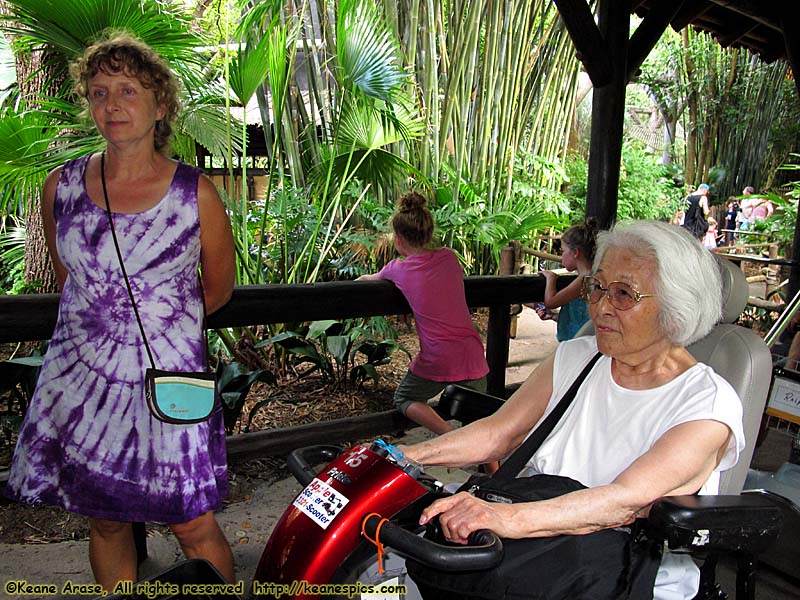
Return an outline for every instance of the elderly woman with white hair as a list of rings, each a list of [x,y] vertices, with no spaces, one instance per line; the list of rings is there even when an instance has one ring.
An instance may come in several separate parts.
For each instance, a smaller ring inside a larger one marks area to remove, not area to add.
[[[734,466],[744,443],[741,402],[730,385],[706,365],[697,362],[685,347],[707,334],[721,317],[721,281],[716,259],[683,229],[650,220],[619,223],[610,231],[600,233],[592,274],[585,278],[584,291],[596,334],[562,342],[496,414],[444,435],[405,449],[409,458],[427,465],[460,466],[504,459],[520,445],[550,411],[597,352],[602,355],[586,377],[569,408],[529,462],[521,475],[543,474],[565,476],[581,482],[586,488],[546,500],[510,504],[490,503],[463,492],[436,501],[422,513],[422,524],[437,517],[445,539],[464,544],[471,532],[486,528],[507,539],[578,535],[623,526],[646,514],[651,504],[662,496],[717,492],[720,472]],[[531,588],[505,597],[552,598],[590,597],[567,591],[562,596]],[[684,567],[692,588],[697,582],[692,564]],[[680,594],[678,581],[674,597],[691,597],[693,593]],[[448,597],[437,589],[437,599]]]

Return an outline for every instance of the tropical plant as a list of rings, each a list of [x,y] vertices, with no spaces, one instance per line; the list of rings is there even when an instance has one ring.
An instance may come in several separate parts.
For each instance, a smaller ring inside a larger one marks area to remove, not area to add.
[[[672,168],[656,162],[657,158],[643,149],[638,143],[627,142],[623,145],[620,183],[618,196],[617,219],[647,219],[670,220],[684,198],[681,188],[674,180]],[[571,155],[567,162],[567,171],[570,182],[565,193],[569,197],[572,214],[571,222],[580,222],[584,217],[587,169],[585,161],[581,156]]]
[[[226,432],[230,434],[234,433],[236,423],[240,420],[249,392],[255,382],[275,383],[276,379],[273,373],[265,369],[250,369],[246,366],[234,361],[227,363],[220,361],[217,367],[217,389],[222,401],[223,417]]]
[[[667,30],[643,66],[638,80],[647,86],[657,102],[665,121],[671,154],[677,157],[683,168],[686,182],[695,185],[701,181],[711,182],[715,198],[723,200],[748,185],[761,189],[770,186],[777,167],[784,162],[797,143],[799,114],[794,83],[787,76],[786,62],[766,64],[758,57],[744,50],[722,47],[706,34],[686,28],[679,33]],[[676,144],[683,132],[685,144]],[[683,156],[678,154],[678,148],[683,148]]]
[[[334,389],[351,384],[361,384],[369,378],[378,383],[379,375],[376,367],[390,362],[391,356],[396,350],[401,349],[398,343],[392,339],[375,339],[373,326],[361,318],[343,321],[329,320],[316,321],[306,324],[296,324],[277,335],[258,343],[255,347],[278,346],[296,359],[293,364],[296,368],[304,364],[310,365],[298,374],[302,378],[314,373],[319,373],[324,381]]]
[[[24,255],[25,233],[24,224],[17,217],[9,216],[0,225],[0,294],[14,294],[25,288],[24,273]]]
[[[3,4],[8,11],[0,20],[3,33],[8,36],[18,61],[24,61],[36,56],[30,78],[17,83],[20,87],[19,106],[6,108],[2,120],[4,135],[0,136],[0,189],[0,210],[12,210],[26,218],[27,236],[26,264],[36,264],[37,255],[46,255],[40,223],[34,218],[39,189],[48,171],[67,160],[102,147],[102,142],[88,125],[65,77],[68,65],[107,28],[128,30],[150,45],[168,61],[182,82],[189,106],[197,110],[186,111],[187,117],[182,123],[184,133],[212,147],[241,146],[239,137],[229,136],[223,140],[209,141],[222,129],[215,124],[223,121],[224,113],[208,101],[216,96],[209,91],[202,77],[206,59],[198,49],[204,45],[204,40],[191,31],[187,18],[174,4],[155,0],[62,0],[56,10],[50,0],[8,0]],[[48,273],[38,273],[27,268],[26,279],[52,279]],[[49,261],[39,261],[40,269],[50,270]],[[175,148],[186,150],[190,145],[178,143]],[[203,107],[195,105],[202,99]]]

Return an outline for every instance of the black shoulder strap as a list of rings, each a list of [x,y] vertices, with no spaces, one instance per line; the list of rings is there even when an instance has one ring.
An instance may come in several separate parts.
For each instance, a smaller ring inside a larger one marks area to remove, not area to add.
[[[502,464],[498,470],[491,478],[496,481],[509,481],[515,478],[522,470],[533,455],[549,435],[568,408],[575,396],[580,386],[588,375],[602,354],[598,352],[587,364],[555,407],[533,432]]]

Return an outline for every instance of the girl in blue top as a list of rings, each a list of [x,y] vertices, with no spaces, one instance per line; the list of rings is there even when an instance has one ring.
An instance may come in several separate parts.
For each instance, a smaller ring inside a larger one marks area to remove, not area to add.
[[[578,277],[566,287],[560,290],[555,289],[558,276],[554,271],[546,270],[541,272],[546,280],[544,299],[544,307],[551,310],[560,307],[557,317],[557,341],[572,339],[583,324],[589,320],[588,306],[581,296],[583,276],[591,274],[596,245],[596,238],[598,229],[596,219],[591,217],[583,224],[574,225],[565,231],[561,239],[562,252],[561,265],[569,271],[577,271]]]

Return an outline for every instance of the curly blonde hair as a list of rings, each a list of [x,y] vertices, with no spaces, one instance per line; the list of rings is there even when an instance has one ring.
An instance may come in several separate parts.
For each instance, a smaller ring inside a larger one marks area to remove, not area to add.
[[[178,81],[164,59],[145,43],[125,31],[107,30],[98,41],[86,48],[82,56],[70,66],[70,73],[73,79],[75,92],[81,100],[85,109],[89,111],[88,87],[90,79],[100,72],[107,74],[123,73],[130,77],[134,77],[146,88],[154,92],[156,103],[165,109],[164,117],[156,123],[154,144],[156,149],[162,153],[168,147],[173,131],[173,125],[180,109]]]

